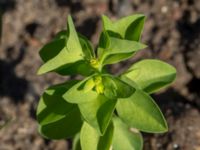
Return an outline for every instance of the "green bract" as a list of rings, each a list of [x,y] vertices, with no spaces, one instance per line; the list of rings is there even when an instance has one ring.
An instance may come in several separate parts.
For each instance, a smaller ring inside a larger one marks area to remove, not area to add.
[[[95,54],[93,47],[86,37],[76,32],[71,16],[68,17],[67,29],[58,33],[53,40],[44,46],[40,51],[40,55],[44,63],[39,69],[38,74],[50,72],[56,72],[62,75],[82,75],[84,80],[74,80],[68,81],[62,84],[52,86],[45,90],[40,100],[37,110],[37,119],[39,123],[39,131],[44,137],[52,139],[74,138],[73,145],[73,150],[108,150],[112,149],[117,150],[141,150],[143,143],[142,137],[139,131],[154,133],[162,133],[168,130],[167,124],[159,108],[149,94],[157,91],[173,82],[176,76],[176,69],[170,65],[159,60],[149,59],[140,61],[134,64],[126,71],[118,76],[114,76],[108,73],[105,66],[109,64],[113,64],[127,59],[133,56],[138,51],[143,49],[147,46],[139,42],[144,23],[145,15],[137,14],[123,18],[113,23],[107,16],[102,16],[103,24],[103,30],[101,34],[97,48],[97,57]]]

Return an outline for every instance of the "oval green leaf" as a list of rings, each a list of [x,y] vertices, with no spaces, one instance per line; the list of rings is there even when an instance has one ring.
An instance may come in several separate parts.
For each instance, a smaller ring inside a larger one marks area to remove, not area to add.
[[[136,52],[147,47],[144,44],[134,41],[125,40],[112,37],[110,37],[110,41],[109,46],[104,49],[102,48],[98,49],[102,52],[97,52],[101,55],[99,56],[100,60],[100,64],[101,62],[102,66],[108,64],[112,64],[118,62],[119,62],[126,59],[130,57]],[[123,56],[120,56],[121,55]]]
[[[56,70],[62,68],[66,68],[66,67],[71,65],[76,62],[79,61],[83,60],[85,56],[82,49],[78,36],[74,27],[74,25],[71,16],[69,16],[68,19],[68,28],[67,32],[68,36],[67,40],[65,39],[60,39],[62,42],[63,40],[65,41],[64,45],[62,44],[63,45],[59,47],[58,42],[60,40],[55,40],[54,43],[55,50],[50,47],[47,48],[51,48],[51,49],[56,52],[51,52],[54,54],[48,54],[51,55],[51,58],[42,65],[38,71],[38,74],[41,74]],[[47,52],[46,47],[45,49],[43,48],[41,54],[42,55],[44,56],[41,57],[46,57],[46,56],[42,54],[43,51]],[[59,48],[59,49],[56,47],[57,45]],[[52,55],[53,56],[55,57],[52,58]],[[44,59],[47,60],[47,58]],[[48,58],[50,58],[49,56]]]
[[[104,15],[102,16],[103,26],[105,31],[106,29],[109,34],[109,36],[120,38],[120,37],[124,39],[135,41],[139,41],[140,39],[141,33],[144,25],[145,17],[143,14],[133,14],[135,15],[128,16],[114,22],[112,22],[109,18]]]
[[[114,128],[114,132],[112,145],[114,150],[142,150],[143,144],[143,140],[142,136],[139,131],[135,130],[131,130],[128,126],[117,117],[114,117],[113,120]]]
[[[168,129],[167,124],[164,118],[162,113],[159,108],[151,97],[147,94],[141,90],[138,89],[130,96],[131,97],[118,99],[116,107],[118,113],[121,119],[130,126],[138,129],[145,132],[155,133],[159,133],[166,132]]]
[[[111,146],[113,134],[113,127],[112,123],[111,123],[103,136],[100,136],[96,130],[91,126],[85,122],[81,130],[80,136],[81,146],[82,150],[109,150]]]
[[[125,76],[132,80],[142,89],[146,92],[151,93],[158,91],[160,88],[165,87],[174,81],[176,76],[176,69],[172,66],[166,63],[159,60],[149,59],[145,60],[143,60],[134,64],[134,65],[129,68],[127,72],[122,75],[123,76]]]
[[[135,91],[135,88],[134,88],[125,82],[120,79],[120,78],[109,75],[104,75],[103,78],[103,83],[105,88],[104,93],[105,96],[111,99],[123,98],[128,97]]]
[[[91,126],[95,128],[100,135],[103,135],[109,124],[113,113],[115,108],[116,102],[116,100],[113,100],[109,99],[102,94],[100,94],[95,98],[88,102],[84,103],[79,103],[78,105],[81,113],[85,121],[91,125]]]
[[[81,103],[85,103],[94,100],[92,99],[96,99],[98,97],[98,93],[94,90],[86,90],[88,81],[92,79],[92,76],[91,76],[87,78],[82,81],[79,82],[72,87],[65,93],[64,92],[63,97],[67,102],[79,104]]]
[[[63,118],[69,113],[76,107],[77,107],[76,105],[69,103],[62,98],[62,95],[71,87],[76,83],[78,82],[74,80],[74,82],[72,79],[72,81],[50,87],[46,90],[45,91],[41,97],[37,108],[37,119],[40,124],[41,125],[45,125],[59,120]]]
[[[86,76],[90,75],[94,70],[89,64],[89,58],[90,60],[93,56],[94,58],[93,49],[89,41],[83,35],[79,34],[78,33],[79,40],[83,51],[85,56],[85,60],[81,60],[74,63],[67,64],[54,70],[56,72],[60,74],[61,75],[69,75],[80,74]],[[64,31],[59,32],[52,41],[45,45],[40,51],[40,56],[44,62],[46,62],[52,59],[57,55],[59,54],[61,50],[65,48],[68,37],[68,33],[66,30],[62,30]]]

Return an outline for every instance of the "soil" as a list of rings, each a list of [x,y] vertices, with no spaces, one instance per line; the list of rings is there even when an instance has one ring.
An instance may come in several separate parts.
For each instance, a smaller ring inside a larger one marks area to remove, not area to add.
[[[169,127],[169,132],[164,134],[149,134],[143,133],[145,141],[144,150],[200,150],[200,56],[200,1],[196,0],[137,0],[133,1],[127,0],[123,1],[117,0],[101,0],[97,1],[91,0],[36,0],[32,1],[22,0],[0,0],[0,15],[2,18],[2,24],[0,50],[0,127],[5,125],[0,131],[0,150],[69,150],[71,145],[70,141],[64,140],[55,141],[43,139],[37,132],[37,123],[35,117],[35,112],[39,98],[45,88],[53,84],[62,82],[70,78],[68,77],[62,77],[54,73],[41,76],[36,75],[37,70],[42,63],[38,53],[43,44],[51,40],[54,35],[59,31],[66,28],[66,20],[68,13],[73,16],[77,30],[81,33],[85,35],[96,45],[98,40],[101,29],[101,15],[105,14],[114,19],[135,13],[144,13],[147,17],[142,39],[149,47],[139,53],[133,58],[128,61],[117,64],[110,67],[111,72],[115,74],[121,72],[131,64],[139,59],[150,58],[154,58],[163,60],[175,66],[178,72],[177,79],[171,87],[153,95],[154,98],[160,107],[167,119]]]

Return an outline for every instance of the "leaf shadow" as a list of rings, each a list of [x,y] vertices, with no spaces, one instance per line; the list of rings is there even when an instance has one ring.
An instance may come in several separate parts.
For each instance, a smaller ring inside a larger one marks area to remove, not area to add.
[[[179,20],[177,22],[176,27],[179,32],[181,36],[180,43],[179,42],[180,47],[182,47],[181,51],[182,51],[184,61],[186,69],[194,76],[195,76],[194,70],[190,67],[189,62],[191,58],[190,59],[190,54],[196,52],[194,51],[198,50],[198,45],[195,44],[200,44],[199,43],[200,33],[200,16],[195,22],[191,22],[191,15],[192,15],[190,11],[186,10],[185,12],[184,10],[183,17]],[[191,55],[194,57],[195,57],[195,55]],[[196,43],[195,42],[196,40]],[[198,55],[197,56],[198,58]]]
[[[78,12],[82,10],[84,10],[84,8],[81,2],[81,1],[66,0],[55,0],[56,3],[58,7],[69,7],[72,14]]]
[[[20,47],[18,56],[14,59],[12,58],[13,56],[12,54],[15,49],[14,47],[10,47],[6,49],[6,60],[0,60],[0,97],[8,96],[9,97],[16,103],[17,103],[24,100],[24,98],[27,92],[28,86],[28,82],[25,78],[19,77],[16,74],[15,67],[16,69],[17,65],[21,63],[24,58],[26,46],[26,44],[22,44],[22,46]]]
[[[192,101],[188,99],[184,96],[179,93],[179,92],[172,88],[170,88],[165,91],[165,92],[159,94],[155,94],[151,96],[156,100],[156,101],[158,105],[159,105],[161,109],[168,118],[168,116],[172,116],[176,119],[178,119],[180,117],[187,111],[188,107],[191,107],[196,109],[200,111],[200,107],[198,105],[195,101]]]
[[[83,22],[80,26],[77,27],[77,31],[81,33],[81,34],[85,36],[89,39],[91,40],[91,39],[97,28],[97,25],[100,18],[98,17],[91,17],[93,18],[88,18],[85,20]]]

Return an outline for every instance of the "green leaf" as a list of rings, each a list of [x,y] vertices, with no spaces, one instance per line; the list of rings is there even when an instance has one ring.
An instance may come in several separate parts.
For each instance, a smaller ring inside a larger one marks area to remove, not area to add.
[[[62,75],[75,75],[79,74],[84,76],[88,76],[92,74],[93,72],[94,74],[94,70],[87,61],[83,60],[79,61],[78,61],[72,64],[69,64],[62,67],[56,70],[56,72]]]
[[[52,41],[44,45],[39,52],[39,54],[43,61],[46,62],[50,60],[55,57],[55,56],[59,54],[59,53],[66,45],[66,44],[68,37],[69,36],[67,31],[65,30],[58,32],[55,36]]]
[[[93,77],[92,75],[91,77],[87,78],[81,82],[78,83],[68,90],[63,96],[63,98],[67,101],[71,103],[77,103],[82,114],[84,119],[100,133],[98,134],[103,134],[105,131],[110,121],[110,119],[115,108],[116,100],[110,99],[103,95],[104,94],[98,94],[94,89],[93,91],[90,87],[91,90],[86,90],[88,89],[88,82],[90,82]]]
[[[148,59],[147,60],[143,60],[134,64],[134,65],[129,68],[127,72],[122,75],[123,76],[125,76],[132,80],[137,84],[138,84],[140,88],[144,90],[145,92],[152,93],[159,90],[159,89],[168,85],[173,82],[176,76],[176,69],[172,66],[164,62],[158,60]]]
[[[110,38],[107,32],[105,31],[103,31],[100,36],[99,43],[99,47],[106,49],[105,48],[109,47],[110,43]],[[98,55],[99,56],[102,54],[100,52],[102,51],[97,51],[99,52]]]
[[[123,53],[111,55],[106,58],[105,64],[112,64],[117,63],[124,60],[128,59],[134,56],[136,54],[132,52],[128,53],[121,54]]]
[[[74,53],[75,56],[79,56],[83,57],[83,53],[81,45],[79,41],[79,39],[74,26],[73,21],[70,15],[68,18],[68,25],[69,39],[67,41],[66,46],[71,56]]]
[[[46,61],[46,63],[41,66],[38,72],[38,74],[41,74],[56,70],[56,69],[65,68],[66,68],[76,62],[80,61],[84,59],[84,54],[82,50],[82,48],[75,30],[72,19],[69,15],[68,20],[68,33],[69,35],[67,40],[66,43],[65,42],[63,46],[63,42],[66,39],[59,39],[62,41],[61,43],[61,47],[60,45],[59,50],[56,49],[59,49],[55,46],[59,45],[58,40],[55,40],[54,46],[56,50],[54,51],[57,51],[52,53],[54,54],[51,54],[51,57],[54,56],[53,58],[49,59],[50,57],[44,59],[47,60],[48,58],[48,61]],[[41,51],[43,51],[47,52],[48,51],[44,49]],[[44,58],[45,57],[47,56],[42,54]],[[55,54],[56,52],[56,56]]]
[[[84,76],[88,76],[92,74],[94,72],[94,68],[92,68],[89,62],[92,58],[94,58],[95,55],[92,47],[90,42],[87,38],[80,34],[78,34],[79,39],[83,52],[85,56],[84,60],[80,61],[77,62],[69,66],[65,67],[58,71],[61,75],[69,75],[67,74],[73,75],[80,74]]]
[[[93,78],[92,78],[88,80],[87,80],[84,86],[84,90],[83,88],[84,92],[88,92],[92,90],[95,86],[95,83]]]
[[[137,51],[145,48],[147,46],[138,42],[140,38],[145,18],[145,16],[140,14],[136,14],[138,15],[134,15],[126,17],[115,22],[110,21],[108,17],[104,16],[102,17],[104,29],[100,37],[99,43],[98,54],[99,55],[102,66],[107,64],[111,64],[116,63],[129,58],[133,56],[135,53]]]
[[[65,138],[73,136],[75,133],[79,131],[82,123],[82,121],[80,117],[80,113],[78,108],[77,105],[71,104],[65,101],[62,97],[63,93],[65,93],[70,87],[76,83],[76,81],[71,81],[66,83],[53,86],[47,89],[42,96],[38,105],[37,112],[37,119],[40,125],[40,130],[39,130],[42,135],[47,138],[56,139]]]
[[[82,49],[87,60],[88,59],[89,60],[95,57],[95,56],[91,42],[84,36],[80,34],[78,34],[78,35]]]
[[[130,97],[126,98],[122,98],[118,99],[116,107],[118,113],[121,119],[130,126],[138,129],[145,132],[156,133],[166,132],[168,129],[166,122],[159,108],[151,97],[147,94],[141,90],[137,89]]]
[[[78,33],[80,43],[83,51],[87,60],[81,60],[71,64],[67,64],[54,70],[56,72],[60,74],[61,75],[73,75],[78,73],[79,74],[86,76],[90,75],[94,70],[90,65],[88,60],[93,57],[94,57],[93,50],[93,49],[89,41],[83,35],[79,34]],[[43,47],[40,51],[40,56],[44,62],[46,62],[52,59],[57,55],[58,55],[61,50],[65,48],[67,39],[68,39],[68,32],[65,30],[63,30],[56,35],[52,42],[50,42]]]
[[[127,28],[125,34],[125,39],[130,40],[136,41],[140,41],[141,35],[143,28],[145,20],[145,16],[141,15],[139,15],[134,18],[136,18]],[[134,17],[133,15],[132,20]]]
[[[104,30],[106,30],[108,32],[109,36],[114,37],[130,40],[135,41],[139,41],[140,39],[141,34],[143,27],[145,19],[145,16],[141,14],[137,14],[129,16],[128,16],[121,19],[117,21],[113,22],[107,17],[103,15],[102,17]]]
[[[135,92],[135,88],[131,86],[125,82],[116,77],[114,78],[113,79],[116,85],[117,89],[117,97],[120,98],[125,98],[130,96]]]
[[[72,112],[74,108],[77,107],[76,105],[69,103],[62,98],[62,95],[71,87],[78,81],[72,81],[50,87],[46,90],[45,91],[41,97],[37,108],[37,118],[38,122],[42,125],[45,125],[54,122],[63,118],[67,115],[66,114],[70,113],[71,110]]]
[[[110,43],[108,47],[106,49],[102,50],[102,48],[101,48],[97,50],[102,52],[97,52],[101,54],[99,57],[100,57],[100,61],[102,65],[111,64],[121,61],[130,57],[136,52],[139,50],[143,49],[147,46],[145,45],[135,41],[132,41],[124,40],[116,38],[110,37]]]
[[[50,42],[43,47],[42,48],[39,53],[40,55],[40,56],[44,62],[46,62],[50,60],[54,57],[59,54],[61,50],[65,47],[66,40],[64,39],[59,39],[55,40],[52,40],[54,41]]]
[[[85,122],[81,130],[81,136],[80,134],[81,144],[82,150],[109,150],[111,146],[113,134],[113,126],[111,123],[103,136],[99,136],[98,132],[91,126]]]
[[[82,103],[89,102],[98,97],[98,93],[96,91],[92,90],[87,90],[86,91],[87,85],[88,87],[87,82],[92,79],[93,76],[91,76],[82,81],[77,83],[78,84],[76,84],[65,93],[64,93],[63,97],[67,102],[74,103],[78,103],[76,104]]]
[[[80,137],[80,133],[76,134],[73,140],[72,146],[72,150],[81,150]]]
[[[142,150],[143,145],[143,141],[142,136],[139,131],[135,130],[132,130],[124,123],[117,117],[115,117],[113,118],[114,128],[114,132],[112,145],[114,150]]]
[[[68,33],[67,30],[63,30],[59,32],[58,32],[53,39],[54,40],[65,39],[67,42],[68,37]]]
[[[45,45],[41,48],[40,53],[39,51],[40,56],[44,62],[46,62],[52,59],[61,52],[61,50],[65,48],[67,39],[68,39],[68,34],[66,30],[62,31],[58,33],[57,34],[54,38],[53,41],[50,42]],[[62,69],[61,71],[54,70],[57,72],[62,75],[65,75],[65,73],[62,73]],[[59,67],[58,69],[60,69]],[[65,70],[64,68],[63,70]]]
[[[116,102],[116,100],[112,100],[107,98],[102,94],[101,94],[94,98],[93,99],[92,97],[90,102],[83,103],[79,103],[78,105],[81,113],[85,121],[88,123],[97,130],[100,135],[103,135],[110,122],[111,118],[115,108]]]
[[[103,75],[103,83],[105,88],[104,93],[105,96],[111,99],[123,98],[128,97],[135,91],[135,88],[134,88],[125,82],[123,81],[119,78],[109,75],[105,75],[104,77]]]
[[[82,121],[80,117],[80,113],[77,107],[74,109],[63,118],[55,122],[45,125],[39,126],[39,130],[40,134],[46,138],[51,139],[57,139],[70,138],[74,136],[78,131],[79,133],[82,123]]]
[[[104,94],[107,98],[112,99],[117,99],[118,97],[117,88],[118,90],[118,88],[113,79],[109,76],[104,76],[102,80],[103,80],[104,90]]]

